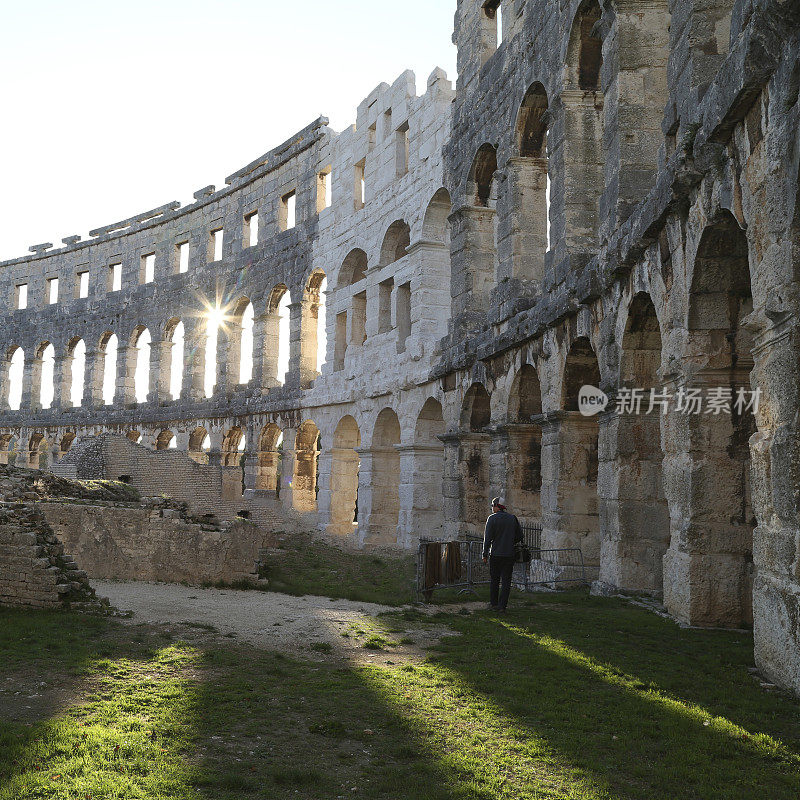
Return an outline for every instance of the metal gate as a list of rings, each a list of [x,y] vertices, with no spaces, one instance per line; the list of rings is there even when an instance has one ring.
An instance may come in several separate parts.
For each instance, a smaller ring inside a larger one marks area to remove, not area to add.
[[[457,589],[461,593],[476,593],[476,586],[489,585],[489,566],[482,561],[483,540],[470,536],[451,541],[420,539],[417,556],[416,579],[416,593],[418,599],[423,597],[429,602],[436,589]],[[538,586],[555,588],[560,585],[582,586],[587,584],[582,554],[579,548],[545,549],[541,547],[542,527],[540,523],[524,523],[523,527],[523,543],[530,553],[531,559],[528,563],[515,563],[512,582],[519,588],[529,592]]]

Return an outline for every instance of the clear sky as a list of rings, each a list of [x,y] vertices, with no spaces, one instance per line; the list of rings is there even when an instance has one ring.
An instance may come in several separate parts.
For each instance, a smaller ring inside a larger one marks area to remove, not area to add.
[[[295,3],[270,0],[115,0],[29,0],[24,3],[5,3],[0,30],[0,64],[3,76],[4,111],[0,135],[4,183],[0,199],[0,260],[25,255],[30,245],[49,241],[60,247],[62,238],[76,233],[88,239],[88,231],[171,201],[190,202],[194,191],[210,183],[222,188],[225,177],[280,143],[323,113],[336,131],[354,123],[356,106],[380,81],[390,83],[408,67],[416,72],[418,94],[435,66],[443,67],[454,81],[456,52],[451,40],[456,0],[304,0]]]

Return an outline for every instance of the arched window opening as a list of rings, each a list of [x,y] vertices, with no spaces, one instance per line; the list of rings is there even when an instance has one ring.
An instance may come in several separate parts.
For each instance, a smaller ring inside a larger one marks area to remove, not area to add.
[[[381,250],[381,256],[380,263],[382,267],[402,259],[407,253],[407,249],[410,244],[410,226],[403,220],[397,220],[391,224],[384,238]]]
[[[254,307],[249,301],[241,316],[240,356],[239,371],[239,384],[246,384],[250,381],[253,375],[253,371],[254,361],[253,356],[254,338],[253,334],[254,324]]]
[[[363,250],[356,248],[350,252],[343,262],[339,271],[338,283],[337,284],[338,288],[343,288],[354,284],[365,278],[368,265],[367,255]]]
[[[578,65],[578,87],[585,91],[598,91],[600,87],[600,81],[602,62],[602,40],[596,31],[601,17],[601,10],[596,0],[588,0],[579,7],[577,24],[579,40]]]
[[[165,429],[160,432],[156,440],[156,450],[162,450],[173,449],[177,447],[177,442],[175,436],[172,431]]]
[[[86,366],[86,346],[83,339],[79,339],[73,346],[71,352],[70,375],[70,402],[73,407],[80,407],[83,401]]]
[[[170,337],[173,344],[170,353],[169,393],[172,400],[176,400],[180,398],[182,387],[184,362],[185,340],[185,326],[181,320],[175,326]]]
[[[537,520],[541,518],[542,455],[541,440],[541,426],[531,422],[532,418],[542,413],[541,390],[537,372],[531,364],[524,364],[516,375],[509,395],[508,418],[509,424],[506,429],[505,454],[506,496],[516,515],[527,520]]]
[[[8,399],[10,410],[19,410],[21,405],[23,377],[24,375],[24,365],[25,361],[24,352],[21,347],[15,347],[10,355],[8,370]]]
[[[270,423],[261,430],[258,441],[258,464],[256,478],[256,491],[280,496],[280,476],[282,441],[282,431],[276,423]]]
[[[135,444],[137,444],[141,441],[142,435],[139,431],[133,430],[126,433],[126,438]]]
[[[327,347],[325,293],[327,286],[327,280],[324,272],[320,271],[314,272],[308,280],[304,294],[301,327],[301,370],[311,378],[321,371],[321,366],[326,360]]]
[[[492,200],[496,201],[495,176],[498,167],[496,149],[490,144],[484,144],[479,150],[475,157],[468,181],[468,194],[472,199],[474,206],[492,207]]]
[[[73,432],[67,432],[62,438],[60,444],[60,455],[62,456],[68,452],[72,446],[77,435]]]
[[[50,343],[48,343],[40,349],[39,362],[40,360],[40,393],[39,400],[41,408],[48,409],[52,406],[52,402],[54,397],[54,377],[55,351],[54,346]]]
[[[490,498],[489,485],[490,437],[484,429],[490,424],[490,395],[482,384],[477,383],[472,385],[466,393],[461,413],[462,441],[459,456],[458,471],[463,494],[459,518],[462,522],[462,533],[476,536],[481,534],[487,515],[487,506]]]
[[[244,430],[238,426],[234,426],[226,432],[223,438],[222,447],[221,460],[222,466],[229,467],[236,467],[240,465],[242,454],[246,447],[246,438]]]
[[[334,534],[347,535],[352,533],[358,517],[358,491],[360,460],[356,449],[361,447],[361,435],[355,419],[348,415],[340,420],[334,433],[332,455],[330,482],[330,523],[329,530]]]
[[[151,336],[148,329],[144,328],[138,334],[135,339],[136,354],[134,380],[134,397],[136,403],[145,403],[149,392],[150,376],[150,354]]]
[[[114,334],[107,334],[101,342],[101,350],[104,354],[104,361],[102,391],[103,403],[108,406],[113,404],[116,392],[117,365],[118,355],[118,337]]]
[[[452,208],[450,195],[446,188],[441,188],[435,194],[427,207],[423,223],[422,239],[427,242],[434,242],[449,246],[450,240],[450,227],[449,218]]]
[[[414,469],[410,484],[404,491],[414,497],[411,523],[408,529],[412,532],[424,531],[426,536],[435,538],[442,532],[444,521],[443,504],[444,444],[438,437],[444,434],[446,430],[441,403],[430,397],[425,403],[417,420],[414,437]]]
[[[198,427],[189,435],[188,452],[189,457],[196,462],[202,464],[208,464],[208,454],[211,442],[209,432],[203,427]]]
[[[318,473],[318,444],[321,432],[313,421],[307,420],[298,429],[295,440],[295,470],[292,482],[293,490],[293,507],[297,510],[304,512],[313,512],[317,509]]]

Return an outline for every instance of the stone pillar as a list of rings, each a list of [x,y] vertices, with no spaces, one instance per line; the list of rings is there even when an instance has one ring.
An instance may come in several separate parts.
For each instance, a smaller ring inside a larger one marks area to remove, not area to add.
[[[258,487],[259,456],[254,452],[247,449],[244,454],[244,485],[245,489],[244,496],[249,498],[254,495]]]
[[[599,570],[600,552],[599,502],[597,481],[598,471],[598,420],[593,417],[584,417],[578,412],[559,411],[544,415],[542,429],[542,482],[541,495],[543,530],[542,543],[544,548],[579,548],[582,553],[588,579],[596,578]]]
[[[319,500],[322,513],[325,514],[325,504],[328,504],[328,531],[337,535],[351,535],[354,531],[354,509],[357,502],[359,521],[361,517],[361,510],[359,453],[350,448],[333,448],[330,453],[331,463],[326,497],[324,486],[321,490]],[[323,472],[324,459],[320,469],[321,481],[326,473]]]
[[[0,359],[0,411],[9,409],[9,399],[10,387],[9,372],[11,363],[10,359],[7,355],[3,355]]]
[[[444,444],[443,459],[442,492],[443,532],[445,540],[457,539],[461,532],[461,521],[464,487],[460,467],[460,435],[456,433],[447,433],[438,437]]]
[[[522,520],[541,520],[541,485],[542,481],[541,428],[539,424],[516,423],[497,426],[491,430],[490,483],[490,494],[504,496],[511,511]]]
[[[300,305],[301,323],[300,362],[300,372],[301,386],[308,387],[319,375],[317,359],[318,339],[318,316],[320,304],[315,299],[305,298]]]
[[[292,482],[293,488],[292,492],[293,500],[292,506],[295,510],[306,513],[316,511],[317,504],[316,495],[317,450],[313,449],[295,449],[294,454],[294,470]]]
[[[172,358],[174,343],[168,339],[156,342],[152,342],[150,348],[149,383],[150,389],[148,395],[148,402],[155,403],[167,402],[171,399],[170,390]]]
[[[294,489],[295,459],[296,453],[295,449],[297,429],[287,428],[283,430],[281,476],[282,485],[280,491],[280,500],[284,508],[290,509],[295,507],[294,502]]]
[[[185,326],[184,363],[182,382],[181,398],[196,401],[205,399],[205,369],[207,330],[205,321],[200,319],[196,321],[193,330]]]
[[[515,157],[510,159],[506,168],[508,193],[508,224],[510,242],[511,270],[501,276],[533,281],[538,284],[543,280],[547,247],[547,204],[546,195],[548,163],[546,158],[527,158]]]
[[[468,312],[486,311],[489,307],[490,293],[496,282],[495,209],[481,206],[464,206],[451,213],[451,248],[453,315]]]
[[[331,522],[331,476],[333,460],[333,456],[332,452],[323,450],[318,455],[318,486],[319,490],[317,494],[317,518],[320,529],[327,529]]]
[[[661,595],[663,591],[663,558],[670,541],[670,518],[662,481],[661,416],[659,409],[649,413],[617,415],[613,410],[600,415],[598,487],[602,536],[599,581],[607,590]]]
[[[443,493],[443,473],[444,451],[443,446],[417,444],[408,446],[398,446],[400,457],[400,467],[398,544],[407,548],[412,547],[420,537],[439,539],[444,538]]]
[[[41,360],[34,357],[25,360],[24,364],[22,384],[22,393],[20,409],[37,410],[40,406],[41,372]]]
[[[54,358],[53,379],[54,393],[52,403],[52,408],[57,409],[66,409],[72,407],[70,395],[71,393],[71,369],[73,361],[73,355],[57,353]]]
[[[280,452],[276,450],[263,450],[258,453],[257,461],[258,465],[255,487],[256,493],[266,495],[275,496],[278,486],[278,471],[280,459]]]
[[[231,322],[226,325],[228,330],[227,339],[227,345],[223,363],[218,360],[224,379],[220,378],[220,382],[224,385],[226,394],[234,391],[240,386],[241,366],[241,341],[243,328],[239,322]],[[218,342],[223,340],[220,335]]]
[[[137,356],[137,348],[120,342],[117,351],[116,377],[114,406],[128,406],[136,403],[135,392],[135,384],[134,380]]]
[[[664,462],[664,480],[671,516],[671,541],[664,557],[664,603],[668,611],[682,621],[693,625],[739,627],[752,623],[753,539],[752,512],[749,502],[749,451],[747,447],[748,432],[738,428],[733,415],[686,414],[672,409],[665,419],[667,451]],[[692,379],[693,388],[731,385],[730,371],[724,370],[724,384],[719,373],[709,371]]]
[[[268,312],[257,318],[256,324],[261,333],[253,333],[256,341],[254,352],[261,354],[260,360],[261,383],[263,393],[267,393],[269,389],[282,385],[277,376],[279,350],[280,316],[276,311]],[[262,343],[258,345],[259,338]]]
[[[562,106],[560,124],[553,126],[548,141],[556,167],[563,166],[563,181],[556,181],[551,188],[551,199],[555,213],[551,215],[554,221],[551,238],[554,242],[562,241],[565,248],[556,254],[558,262],[572,254],[596,254],[598,245],[599,203],[604,184],[603,125],[603,99],[600,93],[586,92],[580,89],[564,88],[560,96]]]
[[[99,408],[103,406],[103,384],[105,368],[105,352],[98,349],[94,351],[87,350],[86,355],[86,381],[85,385],[88,389],[88,393],[84,389],[84,404],[92,408]]]
[[[368,448],[359,448],[355,451],[360,461],[358,477],[358,533],[358,543],[363,546],[367,541],[377,537],[377,531],[372,529],[373,497],[373,476],[374,467],[372,451]]]
[[[302,303],[297,302],[293,302],[288,305],[290,317],[289,364],[285,382],[286,385],[297,386],[301,385],[301,357],[302,335]]]

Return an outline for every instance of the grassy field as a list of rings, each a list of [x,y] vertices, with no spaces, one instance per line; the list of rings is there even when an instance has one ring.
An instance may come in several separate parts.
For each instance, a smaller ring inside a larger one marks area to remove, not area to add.
[[[345,549],[331,545],[305,534],[297,534],[269,556],[261,574],[269,580],[269,590],[294,595],[308,594],[390,605],[403,605],[414,600],[415,557],[406,553],[384,552],[369,554]]]
[[[375,629],[361,631],[363,658],[344,660],[319,645],[303,659],[247,648],[202,632],[174,634],[146,626],[69,614],[0,611],[0,799],[47,798],[62,800],[201,798],[263,798],[473,800],[566,798],[588,800],[784,800],[800,797],[800,703],[760,688],[749,674],[753,639],[742,633],[687,631],[643,610],[617,601],[575,593],[518,598],[505,618],[481,611],[426,616],[410,608],[379,617]],[[421,658],[396,657],[391,649],[432,625],[454,630]]]

